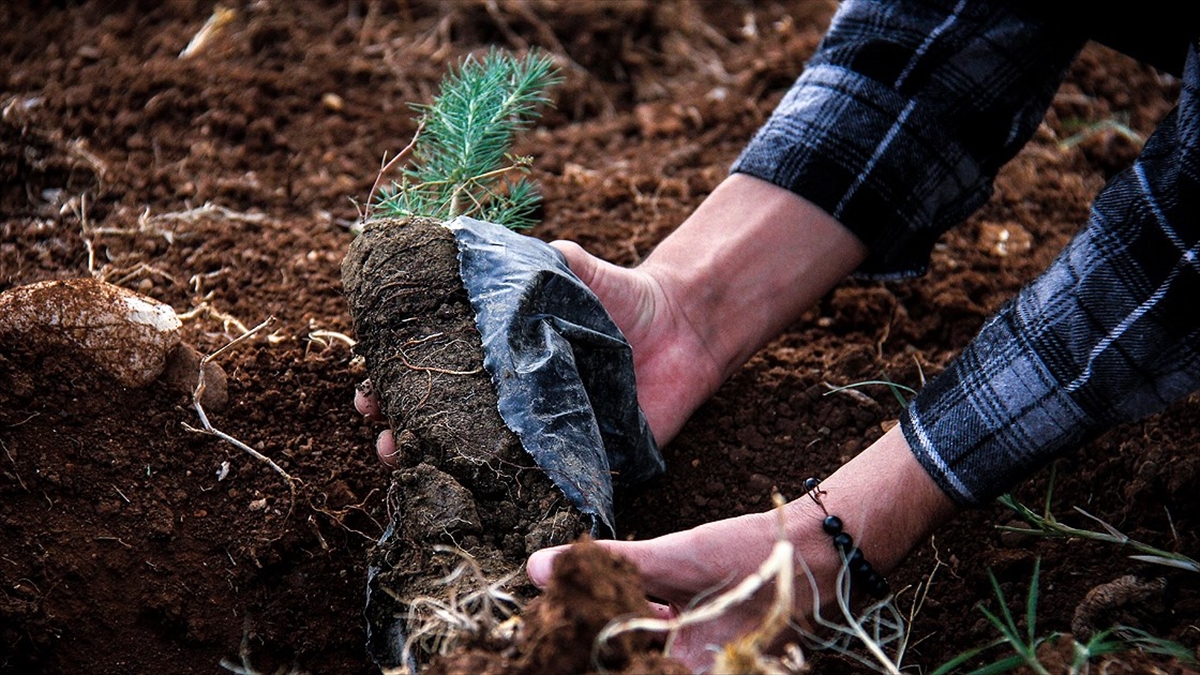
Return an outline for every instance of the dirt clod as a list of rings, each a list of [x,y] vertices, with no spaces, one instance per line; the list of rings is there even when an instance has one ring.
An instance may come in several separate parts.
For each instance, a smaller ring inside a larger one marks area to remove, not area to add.
[[[370,379],[390,422],[405,437],[390,497],[399,536],[382,543],[372,557],[382,569],[372,586],[398,599],[402,606],[422,597],[441,597],[451,591],[440,581],[452,572],[435,558],[449,563],[454,557],[433,555],[444,546],[460,550],[477,562],[483,577],[491,582],[510,581],[510,590],[525,598],[534,594],[523,573],[529,545],[545,546],[569,542],[582,533],[584,519],[539,468],[498,414],[496,390],[483,366],[483,352],[472,309],[458,273],[458,250],[450,231],[434,220],[372,220],[352,243],[342,266],[345,289],[358,340],[356,351],[365,357]],[[422,663],[429,654],[417,654]]]

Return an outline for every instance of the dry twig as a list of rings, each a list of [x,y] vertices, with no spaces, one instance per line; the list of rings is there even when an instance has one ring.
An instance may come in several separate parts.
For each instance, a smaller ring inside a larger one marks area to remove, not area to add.
[[[412,153],[424,128],[424,121],[422,120],[409,143],[390,160],[386,160],[385,152],[385,161],[381,162],[381,167],[369,193],[362,220],[365,221],[370,219],[374,198],[384,177],[399,163],[407,160]]]
[[[185,422],[183,425],[187,430],[216,436],[243,451],[268,466],[287,481],[290,494],[289,507],[285,521],[290,517],[296,501],[296,479],[271,459],[243,442],[216,428],[210,422],[201,402],[206,387],[205,378],[205,366],[225,351],[251,338],[260,331],[274,321],[274,317],[269,317],[264,321],[200,360],[197,384],[193,392],[193,405],[201,422],[202,428],[193,427]]]

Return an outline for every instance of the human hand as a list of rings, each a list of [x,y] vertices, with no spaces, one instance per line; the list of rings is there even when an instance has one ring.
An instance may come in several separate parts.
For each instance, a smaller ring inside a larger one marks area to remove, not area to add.
[[[912,548],[957,511],[952,501],[938,488],[913,455],[897,426],[821,483],[820,503],[805,495],[781,507],[784,535],[794,548],[793,618],[807,625],[818,610],[830,607],[837,599],[835,591],[843,560],[822,526],[826,514],[837,515],[874,570],[884,575],[895,567]],[[769,556],[779,536],[778,510],[722,520],[645,541],[598,541],[602,547],[633,562],[639,569],[646,593],[662,618],[676,617],[687,608],[733,586],[755,572]],[[715,650],[761,626],[776,592],[774,585],[767,585],[744,602],[732,605],[715,620],[682,628],[669,654],[682,660],[695,671],[710,666]],[[548,580],[553,560],[563,547],[540,550],[529,558],[527,572],[539,586]],[[785,634],[776,639],[775,649],[797,640]]]
[[[597,545],[632,562],[640,572],[653,613],[660,619],[677,621],[695,605],[711,601],[713,597],[730,590],[747,575],[753,573],[770,554],[775,542],[775,513],[749,515],[715,522],[645,541],[595,541]],[[718,649],[742,635],[761,627],[778,590],[771,582],[742,601],[725,606],[716,620],[688,624],[679,631],[670,645],[670,656],[683,662],[694,673],[710,669]],[[556,547],[533,554],[527,566],[529,577],[540,586],[544,586],[550,577],[554,560],[566,547]],[[822,558],[822,564],[835,564],[828,542],[811,539],[807,542],[820,548],[804,558]],[[812,601],[807,583],[802,581],[803,599],[797,598],[796,608]]]
[[[674,287],[672,277],[651,266],[624,268],[595,257],[574,242],[561,240],[550,243],[565,256],[571,270],[597,297],[630,344],[634,361],[638,402],[660,447],[673,439],[693,411],[713,394],[724,378],[722,365],[677,301],[683,291]]]

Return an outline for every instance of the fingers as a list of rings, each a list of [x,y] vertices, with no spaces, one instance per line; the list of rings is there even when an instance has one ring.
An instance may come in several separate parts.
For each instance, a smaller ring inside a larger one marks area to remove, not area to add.
[[[540,550],[531,555],[527,562],[527,573],[531,580],[540,588],[544,588],[549,582],[553,569],[554,560],[571,545],[563,545]],[[670,605],[651,601],[646,603],[656,619],[667,619],[674,617],[678,613]],[[614,542],[606,540],[600,540],[595,542],[620,556],[620,542]]]
[[[678,612],[668,605],[655,602],[648,602],[648,606],[653,614],[653,618],[661,620],[668,620],[673,618],[678,615]]]
[[[359,384],[356,388],[354,400],[354,404],[359,413],[374,421],[386,421],[378,395],[374,392],[372,382],[368,379]],[[376,452],[381,462],[390,467],[395,467],[397,462],[397,448],[392,430],[383,430],[376,439]]]
[[[675,583],[659,578],[664,575],[652,571],[662,567],[662,561],[655,559],[660,555],[654,546],[642,541],[595,540],[595,543],[613,554],[624,558],[633,564],[640,572],[644,589],[649,596],[672,602],[677,600],[678,591]],[[548,583],[552,573],[554,559],[571,545],[563,545],[540,550],[531,555],[527,562],[526,569],[528,575],[535,585],[544,588]],[[668,605],[660,605],[668,613],[672,611]]]
[[[532,554],[527,561],[526,570],[532,582],[540,588],[544,588],[548,583],[550,579],[555,558],[565,550],[568,546],[558,546],[542,549]]]
[[[384,421],[384,416],[380,401],[376,393],[370,380],[365,380],[356,387],[354,401],[355,408],[363,415],[374,421]]]
[[[397,463],[397,459],[398,451],[392,430],[388,429],[381,432],[377,438],[376,445],[376,449],[377,455],[381,462],[390,467],[395,467]]]
[[[557,240],[549,243],[564,255],[571,270],[586,286],[592,286],[599,266],[600,260],[590,254],[577,243],[567,240]]]

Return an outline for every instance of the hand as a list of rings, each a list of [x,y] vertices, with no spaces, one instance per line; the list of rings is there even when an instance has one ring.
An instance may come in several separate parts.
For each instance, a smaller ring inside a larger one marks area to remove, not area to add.
[[[631,345],[637,384],[638,402],[659,445],[664,445],[676,435],[693,411],[711,396],[724,379],[723,366],[675,300],[682,293],[671,287],[672,279],[666,275],[656,275],[653,267],[622,268],[591,255],[576,243],[568,241],[556,241],[551,244],[564,254],[571,269],[596,295]]]
[[[858,239],[824,211],[790,191],[749,176],[735,174],[726,179],[675,232],[670,235],[638,266],[629,270],[598,260],[572,242],[555,242],[575,274],[592,289],[632,345],[639,400],[655,438],[661,446],[671,441],[691,414],[752,355],[863,261],[868,251]],[[364,415],[380,420],[379,402],[360,390],[355,404]],[[391,465],[396,448],[390,432],[383,432],[377,442],[378,455]]]
[[[595,293],[632,346],[638,387],[638,401],[660,446],[672,440],[692,413],[752,355],[865,259],[867,251],[857,238],[826,213],[792,192],[747,175],[733,175],[726,179],[679,228],[658,245],[641,265],[628,270],[595,258],[571,241],[552,242],[565,256],[573,272]]]
[[[955,513],[955,507],[916,460],[897,426],[821,483],[823,508],[805,495],[783,506],[784,534],[795,548],[794,618],[807,624],[818,607],[828,609],[835,601],[834,590],[842,560],[821,525],[826,513],[838,515],[872,567],[883,575],[892,570],[913,547]],[[717,592],[728,589],[760,568],[776,542],[778,514],[773,511],[718,521],[645,541],[599,541],[607,549],[630,560],[639,568],[647,596],[666,604],[656,607],[659,616],[672,617]],[[759,626],[773,597],[773,588],[765,588],[747,602],[736,605],[718,619],[683,629],[670,653],[696,671],[709,667],[716,649]],[[562,546],[537,552],[528,560],[527,571],[533,581],[542,586],[549,579],[552,562]],[[803,569],[809,568],[818,588],[815,597]],[[835,621],[834,613],[823,611],[822,616]],[[776,644],[781,647],[790,637],[786,635]]]
[[[774,513],[761,513],[719,521],[645,541],[596,541],[598,545],[634,563],[641,573],[652,610],[660,619],[676,618],[696,601],[700,602],[732,587],[766,560],[774,546],[777,517]],[[692,625],[682,630],[671,647],[670,654],[696,672],[703,671],[711,666],[716,650],[728,642],[760,625],[774,596],[775,588],[771,585],[760,590],[748,601],[732,607],[717,620]],[[529,559],[527,570],[532,580],[541,587],[549,579],[553,562],[563,546],[539,551]],[[806,544],[819,546],[820,551],[810,551],[804,558],[821,558],[825,566],[836,564],[827,541],[811,538]],[[802,576],[797,590],[803,598],[797,600],[797,608],[811,602],[807,583]]]

